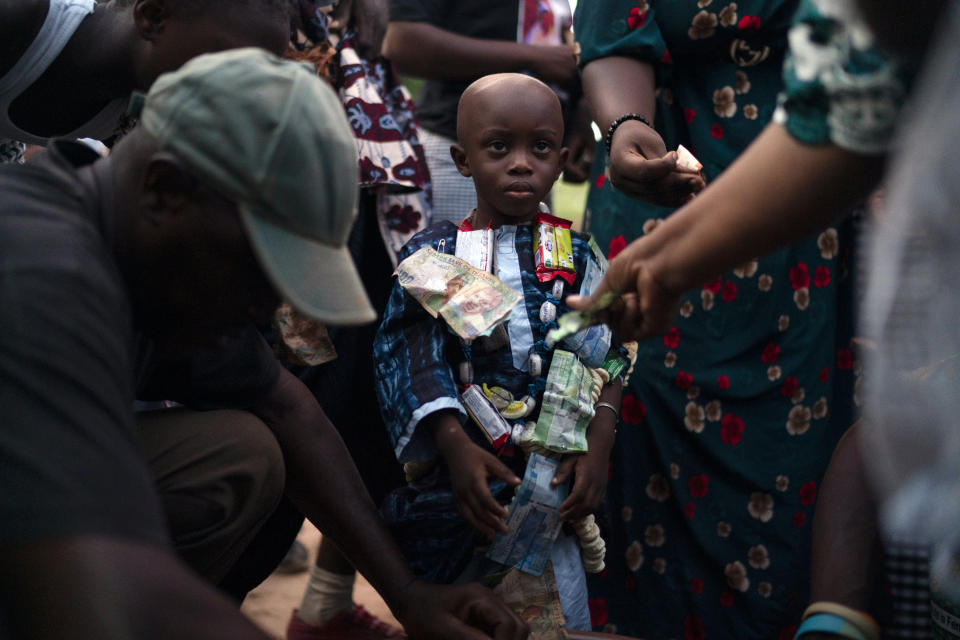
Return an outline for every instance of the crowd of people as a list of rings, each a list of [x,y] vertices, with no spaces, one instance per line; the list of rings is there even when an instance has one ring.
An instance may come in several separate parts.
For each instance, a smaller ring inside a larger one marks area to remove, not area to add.
[[[960,243],[955,216],[956,70],[960,7],[950,0],[688,0],[492,0],[121,0],[17,0],[0,9],[0,437],[0,638],[263,638],[238,609],[247,593],[298,553],[295,538],[305,517],[324,534],[301,603],[289,616],[288,639],[639,637],[651,640],[960,638],[955,361],[959,348],[951,265]],[[551,188],[559,180],[589,184],[582,221],[553,216]],[[357,570],[379,591],[403,629],[373,618],[351,597]],[[400,77],[422,78],[415,100]]]

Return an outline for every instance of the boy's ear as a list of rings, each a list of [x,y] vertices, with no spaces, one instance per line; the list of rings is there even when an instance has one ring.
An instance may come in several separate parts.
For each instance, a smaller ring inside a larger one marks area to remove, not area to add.
[[[135,26],[142,39],[153,42],[163,30],[166,22],[170,15],[170,9],[166,0],[136,0],[133,7],[133,18]]]
[[[556,178],[557,180],[563,172],[569,158],[570,150],[566,147],[561,147],[559,154],[559,166]]]
[[[451,156],[460,174],[466,177],[471,177],[472,173],[469,167],[469,164],[466,152],[460,144],[452,144],[450,150]]]

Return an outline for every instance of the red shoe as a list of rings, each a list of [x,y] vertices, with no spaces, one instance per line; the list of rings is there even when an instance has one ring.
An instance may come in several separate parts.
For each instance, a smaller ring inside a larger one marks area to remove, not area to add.
[[[312,625],[302,620],[297,614],[297,610],[293,611],[287,629],[286,640],[403,640],[408,637],[402,631],[380,620],[365,610],[363,606],[355,604],[352,611],[346,611],[339,614],[324,624],[319,626]]]

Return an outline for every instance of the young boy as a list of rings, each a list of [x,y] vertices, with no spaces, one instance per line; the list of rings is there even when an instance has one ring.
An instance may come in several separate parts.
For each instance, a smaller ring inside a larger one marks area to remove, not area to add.
[[[489,539],[508,533],[506,508],[524,476],[526,447],[494,447],[464,409],[461,395],[471,384],[485,389],[505,417],[513,420],[513,443],[524,442],[533,425],[544,421],[544,387],[549,388],[555,354],[588,364],[581,370],[598,369],[609,351],[610,331],[598,326],[552,348],[545,335],[567,309],[562,300],[566,293],[589,291],[601,277],[599,251],[592,250],[587,236],[566,231],[573,259],[563,274],[541,258],[547,247],[545,220],[540,204],[561,172],[567,150],[561,147],[563,128],[560,104],[554,93],[542,82],[521,74],[498,74],[478,79],[463,94],[458,107],[458,141],[450,150],[460,172],[474,180],[478,203],[459,227],[445,220],[414,236],[403,250],[402,259],[427,246],[444,254],[458,254],[457,240],[475,230],[492,229],[496,244],[493,273],[523,298],[510,312],[504,327],[468,343],[449,331],[441,318],[434,318],[396,283],[375,343],[379,401],[400,462],[409,463],[436,460],[440,464],[416,464],[421,475],[391,495],[381,509],[415,570],[432,581],[450,582],[502,573],[510,568],[483,558],[475,532]],[[585,412],[587,453],[564,456],[549,487],[557,488],[574,474],[573,487],[558,509],[563,521],[576,522],[600,506],[606,486],[608,458],[613,441],[620,397],[620,383],[615,374],[608,385],[598,384]],[[545,588],[557,592],[567,628],[589,629],[584,574],[575,537],[561,531],[550,552],[554,585],[547,564]],[[522,610],[532,603],[529,598],[514,605]]]

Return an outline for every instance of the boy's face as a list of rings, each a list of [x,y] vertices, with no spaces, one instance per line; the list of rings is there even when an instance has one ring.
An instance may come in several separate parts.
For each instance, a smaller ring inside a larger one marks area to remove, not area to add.
[[[515,86],[506,81],[502,86],[489,87],[473,97],[461,112],[463,135],[451,151],[460,173],[473,178],[478,198],[477,216],[481,225],[516,224],[530,220],[560,174],[567,152],[561,145],[563,136],[562,114],[556,98],[547,88],[531,87],[525,83]]]

